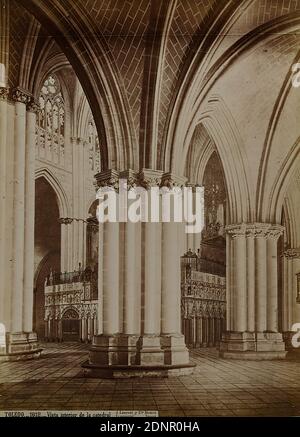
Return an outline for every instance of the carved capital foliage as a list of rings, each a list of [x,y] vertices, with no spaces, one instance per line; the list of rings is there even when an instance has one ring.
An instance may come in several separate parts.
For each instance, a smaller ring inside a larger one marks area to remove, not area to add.
[[[186,178],[177,176],[171,173],[164,173],[162,176],[162,180],[161,185],[162,187],[166,187],[170,189],[177,187],[181,188],[185,186],[187,181],[187,179]]]
[[[96,185],[98,188],[103,187],[111,187],[117,190],[119,189],[119,180],[124,178],[127,182],[127,187],[128,189],[140,186],[147,189],[154,187],[159,187],[157,188],[165,187],[170,189],[175,188],[181,188],[186,186],[187,179],[183,177],[179,177],[171,173],[164,173],[158,170],[143,169],[139,172],[134,171],[129,169],[121,172],[114,170],[107,170],[96,175]],[[196,188],[195,184],[192,188]]]
[[[9,88],[5,87],[0,87],[0,100],[7,100],[9,95]]]
[[[300,259],[300,248],[290,248],[284,251],[284,256],[289,259]]]
[[[129,169],[122,172],[120,172],[119,177],[120,179],[125,180],[126,180],[127,186],[128,191],[129,189],[137,187],[139,184],[138,174],[132,170]]]
[[[74,221],[72,220],[74,219],[70,218],[66,217],[68,218],[59,218],[59,223],[62,224],[67,225],[72,223]]]
[[[139,179],[140,185],[146,189],[150,189],[156,187],[160,188],[163,173],[162,171],[147,169],[142,169],[138,175]]]
[[[119,186],[119,172],[115,170],[106,170],[106,171],[96,174],[95,178],[96,178],[97,187],[99,188],[104,187],[110,187],[116,190],[118,190]]]
[[[226,227],[226,232],[232,237],[230,238],[235,238],[243,236],[245,236],[246,232],[246,224],[241,224],[239,225],[231,225]]]
[[[98,221],[96,217],[89,217],[87,220],[87,227],[88,231],[89,231],[93,233],[97,233],[99,229],[99,225]]]
[[[278,239],[283,232],[284,227],[280,225],[276,225],[265,223],[242,223],[237,225],[230,225],[226,227],[226,232],[233,238],[242,237],[253,238]]]
[[[27,103],[26,106],[27,106],[27,110],[30,112],[38,113],[40,109],[40,107],[39,105],[34,98],[35,97],[31,97]]]
[[[27,91],[19,87],[12,89],[10,97],[12,101],[22,103],[26,105],[30,104],[33,98],[31,94]]]

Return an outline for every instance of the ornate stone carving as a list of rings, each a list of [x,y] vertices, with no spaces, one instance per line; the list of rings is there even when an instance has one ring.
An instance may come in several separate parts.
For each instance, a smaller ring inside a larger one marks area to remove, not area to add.
[[[185,186],[187,181],[188,180],[184,177],[181,177],[177,176],[172,173],[168,172],[169,173],[164,173],[162,176],[161,186],[164,187],[166,187],[170,189],[177,187],[181,188]]]
[[[60,224],[62,224],[67,225],[72,223],[74,221],[72,220],[74,219],[70,218],[66,217],[68,218],[59,218],[59,220],[58,220]]]
[[[265,223],[243,223],[236,225],[230,225],[226,227],[226,231],[232,238],[236,238],[240,236],[250,237],[257,238],[267,238],[265,239],[271,238],[278,239],[283,232],[284,227],[280,225],[276,225]]]
[[[91,289],[91,284],[85,282],[77,283],[73,283],[67,284],[59,284],[53,287],[49,286],[45,286],[45,320],[55,319],[60,321],[62,318],[79,318],[90,318],[97,318],[97,298],[92,296]],[[78,315],[75,317],[75,313]]]
[[[36,113],[40,110],[40,106],[39,105],[34,98],[35,97],[31,97],[29,101],[27,103],[27,109],[29,112],[33,112]]]
[[[7,87],[0,87],[0,100],[7,100],[9,95],[9,88]]]
[[[92,232],[93,233],[97,233],[99,229],[99,223],[96,217],[89,217],[87,220],[87,226],[88,230]]]
[[[289,259],[300,259],[300,248],[290,248],[284,251],[284,256]]]
[[[77,137],[73,136],[72,138],[71,136],[71,140],[72,144],[82,147],[84,146],[85,140],[82,138],[81,137]]]
[[[127,188],[129,191],[129,189],[137,187],[139,185],[138,174],[132,170],[127,170],[119,173],[119,178],[127,181]]]
[[[160,187],[163,173],[162,171],[146,169],[142,169],[138,175],[140,184],[143,187],[148,190],[148,189],[156,187]]]
[[[181,287],[182,291],[181,308],[183,317],[186,318],[202,317],[207,318],[224,318],[226,310],[226,287],[225,278],[197,271],[192,271],[191,278],[182,283]]]
[[[33,98],[31,94],[27,91],[19,87],[15,88],[14,88],[11,93],[11,99],[15,102],[19,102],[24,104],[27,105],[30,103]]]
[[[226,231],[232,238],[236,238],[241,236],[245,236],[246,232],[246,224],[243,223],[239,225],[230,225],[226,227]]]
[[[110,187],[116,190],[118,190],[119,186],[119,172],[115,170],[106,170],[106,171],[96,174],[95,179],[96,177],[97,186],[98,188],[103,187]]]

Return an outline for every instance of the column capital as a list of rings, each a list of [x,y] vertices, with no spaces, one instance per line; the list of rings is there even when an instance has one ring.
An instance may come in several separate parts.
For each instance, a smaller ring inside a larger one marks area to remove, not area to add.
[[[162,180],[161,185],[162,187],[166,187],[171,189],[175,187],[177,187],[181,188],[185,186],[187,181],[187,179],[186,177],[178,176],[170,172],[169,172],[162,174]]]
[[[96,186],[99,188],[108,186],[115,189],[118,189],[119,185],[119,172],[115,170],[111,169],[95,174],[96,182]]]
[[[249,238],[251,237],[256,238],[274,239],[277,240],[284,231],[284,227],[280,225],[275,224],[263,223],[259,223],[245,223],[230,225],[226,226],[226,232],[233,238],[243,235]]]
[[[96,217],[88,217],[86,221],[88,229],[89,229],[94,233],[98,232],[99,228],[99,223]]]
[[[139,185],[138,173],[130,169],[126,170],[125,170],[119,173],[119,179],[125,179],[127,182],[127,189],[130,189],[135,187]]]
[[[247,225],[244,223],[236,225],[230,225],[225,228],[227,234],[231,236],[233,238],[241,237],[246,235],[246,229]]]
[[[62,224],[67,225],[72,223],[73,221],[73,219],[71,218],[66,217],[68,218],[59,218],[58,220],[60,224]]]
[[[163,172],[159,170],[154,170],[143,168],[139,173],[138,175],[140,183],[144,188],[149,189],[155,187],[160,187],[162,178]]]
[[[284,251],[284,257],[288,258],[289,259],[300,259],[300,248],[288,248],[288,249]]]
[[[194,183],[186,182],[185,186],[188,188],[192,188],[192,191],[195,192],[196,192],[196,189],[199,188],[203,188],[200,184]]]
[[[71,139],[72,144],[77,145],[83,145],[84,141],[85,142],[84,138],[75,136],[72,136]]]
[[[33,98],[32,94],[28,91],[20,87],[17,87],[12,89],[10,95],[10,99],[15,102],[23,103],[23,104],[27,105],[31,102]]]
[[[9,88],[7,87],[0,87],[0,100],[7,100],[9,95]]]

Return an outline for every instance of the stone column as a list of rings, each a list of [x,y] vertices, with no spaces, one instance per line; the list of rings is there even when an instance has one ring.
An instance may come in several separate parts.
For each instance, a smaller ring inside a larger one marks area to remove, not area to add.
[[[34,272],[34,223],[35,201],[35,140],[36,118],[36,112],[38,108],[35,102],[31,101],[27,106],[26,123],[26,137],[25,160],[25,217],[24,256],[24,291],[23,302],[23,328],[24,332],[31,333],[32,331],[33,317],[33,294]]]
[[[159,335],[161,330],[161,274],[160,270],[161,262],[161,238],[162,232],[160,223],[145,223],[145,271],[144,316],[144,335]]]
[[[88,317],[87,322],[87,340],[90,342],[92,338],[92,327],[91,323],[92,321],[90,317]]]
[[[78,242],[77,247],[78,252],[77,255],[77,265],[79,265],[80,264],[82,269],[86,268],[85,267],[84,249],[85,239],[85,223],[84,219],[80,218],[74,220],[76,223],[77,238]]]
[[[87,338],[87,326],[86,319],[84,316],[81,320],[81,340],[82,342],[86,342]]]
[[[102,224],[99,224],[99,237],[102,241],[98,243],[103,245],[102,254],[103,259],[98,261],[103,270],[99,272],[99,290],[101,302],[98,307],[101,309],[100,319],[102,315],[102,334],[98,335],[93,338],[93,345],[90,354],[90,360],[93,364],[110,366],[118,364],[126,364],[127,356],[124,363],[124,356],[120,353],[119,344],[122,339],[118,336],[122,330],[120,322],[120,266],[119,259],[120,255],[119,230],[119,223],[108,221]],[[98,187],[108,187],[112,190],[118,191],[118,182],[119,176],[118,172],[112,171],[108,171],[97,176]],[[103,225],[103,231],[100,230]]]
[[[83,366],[87,375],[100,376],[118,376],[122,365],[122,375],[167,375],[174,369],[180,369],[180,373],[190,373],[192,369],[189,363],[189,356],[181,330],[180,254],[183,239],[178,230],[182,223],[160,223],[160,215],[157,222],[142,222],[142,233],[140,223],[109,223],[99,224],[99,335],[94,336],[88,363]],[[108,187],[121,191],[119,178],[126,178],[128,184],[148,189],[152,186],[172,186],[176,178],[172,175],[143,169],[138,173],[130,170],[122,173],[111,170],[96,175],[98,187]],[[144,190],[142,195],[149,207],[149,193]],[[178,183],[185,183],[178,178]]]
[[[72,258],[72,266],[70,271],[78,270],[80,260],[79,259],[79,224],[78,219],[80,215],[79,203],[80,201],[80,159],[79,155],[80,143],[80,138],[73,137],[71,138],[72,150],[72,195],[73,200],[72,211],[72,216],[73,220],[71,224],[72,234],[72,250],[71,254]]]
[[[232,240],[228,232],[226,235],[226,290],[227,288],[226,297],[226,311],[227,315],[226,320],[226,325],[227,331],[231,331],[233,330],[232,323],[232,313],[231,309],[232,303],[232,295],[231,297],[232,289],[232,284],[231,275],[233,270],[231,266],[233,256],[232,255],[232,250],[231,246],[232,244]]]
[[[71,218],[67,218],[65,222],[66,224],[66,230],[68,245],[66,249],[67,251],[67,262],[66,271],[71,272],[73,271],[75,267],[74,268],[73,251],[74,253],[73,244],[73,219]]]
[[[161,342],[162,347],[165,353],[165,364],[183,364],[188,362],[189,356],[185,343],[184,337],[181,332],[181,300],[180,277],[180,251],[181,245],[178,236],[178,228],[182,228],[181,223],[173,221],[169,223],[163,223],[162,228],[162,271],[161,330],[162,337]],[[185,185],[186,180],[178,177],[170,173],[165,173],[162,177],[162,186],[171,189],[173,188],[182,189]],[[170,220],[175,220],[173,215]]]
[[[123,283],[123,308],[124,306],[123,315],[123,333],[128,336],[134,336],[133,341],[135,346],[136,341],[135,336],[139,335],[140,329],[137,316],[141,310],[141,295],[137,294],[136,283],[137,243],[138,235],[141,231],[140,223],[133,223],[129,221],[121,224],[124,232],[123,236],[124,250],[123,266],[124,264],[124,270],[121,280]],[[126,180],[126,190],[130,190],[134,189],[137,183],[135,175],[132,171],[125,171],[120,174],[120,178],[125,182]],[[129,342],[128,346],[132,346],[129,338]]]
[[[267,263],[267,323],[267,331],[272,332],[278,332],[278,274],[277,245],[281,232],[275,230],[269,233],[269,237],[267,241],[267,250],[268,254]]]
[[[247,324],[247,328],[249,332],[255,332],[255,252],[254,237],[254,233],[249,230],[246,234],[246,239],[247,251],[246,255],[247,265]]]
[[[34,140],[35,130],[35,115],[32,111],[36,110],[33,98],[29,93],[17,87],[12,92],[10,96],[14,104],[14,153],[10,155],[13,160],[13,183],[12,187],[13,205],[12,241],[11,272],[11,283],[8,280],[10,297],[10,327],[7,336],[7,345],[6,349],[7,359],[12,360],[23,358],[31,358],[40,354],[38,347],[36,334],[32,333],[33,287],[33,280],[34,208],[34,154],[35,144]],[[27,105],[30,112],[26,113]],[[9,165],[8,159],[5,165]]]
[[[12,263],[13,269],[12,292],[11,309],[12,307],[11,318],[11,333],[21,333],[23,326],[23,291],[24,269],[24,237],[25,219],[24,215],[25,209],[25,152],[26,130],[26,103],[29,96],[19,90],[15,90],[13,96],[15,100],[15,138],[14,171],[14,217],[13,230],[14,234],[13,239],[13,256]]]
[[[241,232],[235,230],[232,234],[233,244],[233,300],[234,304],[233,319],[233,330],[236,332],[243,332],[247,330],[247,312],[246,271],[246,243],[245,234],[242,229]]]
[[[293,348],[291,341],[292,337],[295,333],[292,329],[293,323],[299,323],[300,319],[300,303],[297,299],[298,295],[297,277],[296,274],[300,272],[300,248],[289,248],[284,251],[283,258],[283,266],[282,303],[282,307],[281,309],[283,317],[283,334],[287,350],[299,354],[300,352],[300,348]]]
[[[1,173],[0,182],[0,323],[3,323],[7,327],[8,322],[5,301],[5,291],[7,288],[6,284],[7,276],[7,258],[6,254],[7,250],[6,239],[6,225],[7,221],[6,216],[7,212],[6,199],[7,195],[6,191],[7,177],[7,135],[8,113],[8,103],[7,101],[9,89],[1,86],[0,91],[0,164],[0,175]]]
[[[161,329],[161,267],[162,257],[161,250],[162,226],[159,215],[156,222],[151,222],[151,215],[155,212],[150,208],[159,209],[161,203],[159,198],[157,205],[151,205],[151,190],[156,190],[158,194],[161,181],[162,172],[158,171],[144,169],[140,174],[141,183],[148,193],[148,221],[144,225],[144,254],[143,258],[144,282],[144,323],[142,335],[140,343],[141,348],[140,353],[140,364],[144,365],[151,364],[162,365],[164,362],[164,354],[161,347],[160,335]]]
[[[73,220],[72,224],[73,238],[73,248],[72,253],[73,263],[71,270],[77,270],[80,263],[81,268],[85,268],[85,217],[86,213],[85,209],[84,170],[84,140],[81,138],[74,137],[71,139],[72,145],[72,161],[73,183]]]
[[[116,334],[120,332],[119,313],[119,258],[119,223],[104,223],[103,240],[103,334],[108,336]]]
[[[99,223],[98,232],[98,303],[97,307],[98,311],[97,324],[97,334],[102,336],[103,332],[103,229],[104,227],[102,223]]]
[[[227,254],[231,257],[227,261],[228,265],[227,272],[228,279],[227,292],[230,297],[230,305],[227,305],[227,318],[232,321],[227,326],[227,330],[223,336],[220,346],[220,356],[227,358],[250,359],[277,359],[284,358],[286,354],[282,336],[278,331],[277,313],[278,309],[277,260],[277,240],[283,229],[280,225],[276,225],[261,223],[233,225],[227,227],[227,243],[229,247]]]
[[[61,217],[59,221],[61,225],[61,272],[69,272],[71,271],[70,266],[70,250],[69,243],[72,249],[70,234],[70,226],[73,220],[72,219],[67,217],[65,218]]]
[[[255,241],[255,276],[256,298],[255,307],[256,305],[256,331],[260,332],[264,332],[267,326],[266,319],[267,293],[267,250],[266,235],[263,228],[262,230],[258,230],[257,235]]]

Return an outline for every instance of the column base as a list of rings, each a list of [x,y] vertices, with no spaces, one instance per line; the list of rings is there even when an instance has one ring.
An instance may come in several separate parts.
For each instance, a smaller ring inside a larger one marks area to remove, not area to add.
[[[164,352],[161,347],[160,336],[156,335],[145,335],[140,338],[138,344],[138,350],[137,363],[142,366],[147,366],[164,365]]]
[[[247,360],[265,360],[284,359],[287,353],[281,333],[265,332],[227,332],[223,334],[221,344],[220,342],[219,356],[223,358]]]
[[[287,357],[289,358],[298,359],[296,360],[300,359],[300,343],[298,338],[298,343],[299,347],[294,347],[292,344],[292,337],[297,333],[294,331],[286,331],[288,332],[283,332],[283,338],[287,352]]]
[[[119,365],[124,365],[129,366],[137,363],[137,343],[140,336],[118,334],[116,335],[99,335],[93,337],[92,346],[89,352],[89,363],[95,365],[104,365],[108,366]]]
[[[0,348],[0,362],[7,361],[29,360],[30,359],[39,358],[41,354],[42,350],[39,346],[36,333],[33,332],[29,333],[20,332],[18,333],[6,333],[6,346]]]
[[[193,373],[195,365],[189,363],[189,353],[184,343],[184,337],[181,335],[170,335],[162,336],[148,335],[142,336],[118,334],[110,336],[100,335],[94,337],[88,360],[82,366],[84,370],[84,375],[89,377],[110,378],[151,377],[163,377],[185,375]]]
[[[184,336],[180,334],[176,335],[171,334],[169,335],[161,335],[161,345],[164,352],[164,363],[168,365],[183,365],[189,362],[189,352],[185,344]]]

